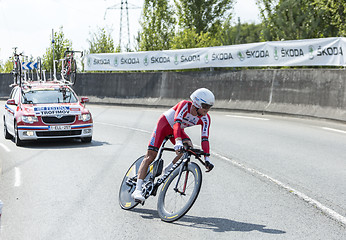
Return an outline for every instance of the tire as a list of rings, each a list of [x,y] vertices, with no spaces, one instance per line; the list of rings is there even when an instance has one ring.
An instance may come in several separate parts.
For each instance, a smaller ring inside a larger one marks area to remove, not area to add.
[[[15,85],[19,85],[20,87],[21,81],[21,75],[22,69],[21,69],[22,67],[20,61],[20,60],[13,62],[13,69],[14,79],[14,83]]]
[[[14,83],[15,85],[19,85],[19,79],[18,81],[19,76],[18,78],[18,73],[14,73]]]
[[[202,175],[201,170],[197,164],[189,162],[187,169],[183,170],[180,180],[179,179],[178,189],[181,191],[185,181],[186,173],[188,174],[188,180],[185,192],[185,195],[175,191],[174,189],[176,185],[179,175],[180,168],[174,171],[163,184],[159,196],[157,206],[159,215],[162,220],[166,222],[171,222],[175,221],[179,219],[187,213],[194,203],[197,198],[200,191],[201,186],[202,182]]]
[[[41,81],[43,80],[42,69],[42,63],[41,58],[38,58],[37,61],[37,71],[39,79],[36,80],[41,80]]]
[[[18,146],[23,146],[23,141],[19,138],[18,127],[17,128],[17,123],[15,123],[14,131],[15,131],[14,141],[17,147]]]
[[[4,135],[5,139],[11,139],[12,137],[10,133],[8,132],[7,127],[5,123],[5,118],[4,120]]]
[[[119,192],[119,203],[122,209],[129,210],[137,206],[138,204],[139,203],[135,202],[131,195],[135,189],[136,185],[135,184],[131,186],[126,183],[128,179],[129,179],[137,175],[139,167],[142,162],[144,158],[144,156],[142,156],[136,160],[131,166],[126,173],[122,181]]]
[[[69,82],[73,85],[75,85],[76,81],[77,69],[76,60],[74,59],[72,59],[71,64],[71,68],[67,78]]]
[[[18,85],[21,86],[22,80],[22,65],[20,60],[18,63],[18,71],[17,69],[18,73],[17,78],[16,80]]]

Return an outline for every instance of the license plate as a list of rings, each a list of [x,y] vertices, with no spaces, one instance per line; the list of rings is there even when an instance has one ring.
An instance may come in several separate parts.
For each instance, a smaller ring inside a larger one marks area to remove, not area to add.
[[[49,126],[49,130],[52,131],[56,131],[67,130],[71,130],[71,126]]]

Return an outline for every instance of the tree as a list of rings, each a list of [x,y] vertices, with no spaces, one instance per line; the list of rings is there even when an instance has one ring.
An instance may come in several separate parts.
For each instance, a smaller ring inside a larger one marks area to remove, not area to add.
[[[88,39],[89,44],[89,48],[88,53],[112,53],[116,52],[115,49],[114,45],[114,41],[111,36],[111,34],[106,32],[105,28],[98,28],[97,32],[95,33],[90,33],[91,37],[91,40]],[[116,50],[120,53],[119,49]]]
[[[10,73],[13,69],[13,64],[12,60],[8,59],[5,63],[6,64],[0,64],[0,72],[5,73]]]
[[[171,5],[169,5],[169,0],[145,0],[144,4],[141,24],[142,30],[139,34],[138,41],[139,50],[143,51],[158,50],[165,50],[170,49],[171,45],[171,41],[174,36],[175,26],[175,20],[173,10]]]
[[[306,38],[312,38],[313,36],[314,29],[318,23],[313,17],[312,13],[313,13],[312,9],[309,9],[309,0],[286,0],[284,1],[280,0],[279,2],[268,0],[262,0],[262,2],[265,7],[261,9],[261,15],[263,22],[264,26],[264,36],[265,40],[290,40]]]
[[[46,52],[43,57],[43,61],[42,63],[45,70],[54,72],[53,71],[53,47],[54,45],[54,58],[57,62],[58,61],[64,57],[64,53],[67,49],[72,50],[72,42],[69,40],[65,39],[65,37],[63,31],[63,27],[61,27],[59,32],[55,32],[54,35],[54,40],[53,46],[52,46],[46,49]],[[57,68],[56,71],[59,72],[61,71],[61,64],[56,64]]]
[[[260,9],[263,26],[263,38],[268,41],[285,39],[286,40],[304,39],[324,37],[331,37],[340,36],[345,33],[345,1],[335,0],[258,0],[257,3],[259,5]]]
[[[231,14],[229,10],[233,7],[233,0],[211,0],[207,1],[195,0],[174,0],[175,4],[179,28],[173,39],[172,48],[176,49],[183,48],[187,48],[206,47],[223,45],[220,34],[223,29],[224,22],[231,18]]]
[[[3,63],[0,59],[0,73],[4,73],[5,72],[4,69]]]
[[[182,31],[178,32],[175,36],[172,41],[172,49],[179,49],[194,48],[198,48],[216,46],[220,45],[221,43],[219,38],[209,32],[203,33],[204,32],[197,33],[195,29],[191,28],[192,29],[185,29]]]
[[[261,33],[262,29],[262,24],[246,23],[242,23],[240,22],[240,18],[238,18],[238,23],[236,26],[232,26],[231,23],[231,19],[227,19],[224,23],[222,27],[219,31],[221,45],[227,45],[244,44],[249,43],[258,42],[262,41]]]
[[[215,34],[224,21],[230,14],[229,10],[233,7],[233,0],[178,0],[174,0],[177,10],[178,24],[181,29],[194,29],[198,33],[205,33],[209,32]]]
[[[346,36],[346,1],[336,0],[315,0],[312,4],[316,7],[314,8],[318,8],[322,9],[320,10],[325,21],[330,27],[331,28],[337,32],[333,35],[336,36]]]

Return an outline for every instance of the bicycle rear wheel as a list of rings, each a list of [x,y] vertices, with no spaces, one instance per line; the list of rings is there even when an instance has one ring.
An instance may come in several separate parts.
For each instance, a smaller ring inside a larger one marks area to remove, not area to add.
[[[37,58],[37,68],[36,68],[38,79],[36,80],[43,80],[42,69],[42,63],[41,58]]]
[[[68,74],[68,81],[73,85],[75,85],[76,82],[77,70],[76,60],[74,59],[72,59],[71,62],[71,68]]]
[[[144,158],[144,156],[142,156],[139,158],[134,162],[126,173],[121,184],[121,186],[119,192],[119,203],[122,209],[128,210],[133,208],[137,206],[138,204],[131,196],[136,187],[136,180],[133,179],[137,176],[137,174],[140,166]]]
[[[21,80],[22,70],[22,66],[20,60],[16,61],[15,61],[13,65],[14,80],[14,84],[17,85],[21,86]]]
[[[119,192],[119,203],[121,207],[122,208],[126,210],[132,209],[138,205],[138,202],[135,202],[131,195],[135,189],[136,185],[139,167],[144,159],[144,156],[142,156],[139,158],[134,162],[126,173],[121,184],[121,186]],[[145,176],[143,183],[144,187],[147,183],[152,183],[152,180],[154,177],[154,175],[161,174],[162,168],[163,160],[160,159],[151,163],[147,171],[146,178]],[[154,185],[150,184],[148,186],[152,187]],[[147,194],[151,193],[152,189],[152,188],[150,188],[151,191]],[[149,194],[144,197],[149,197]],[[150,178],[151,180],[150,182],[149,182]]]
[[[177,220],[186,214],[192,206],[197,198],[200,191],[201,186],[202,182],[202,175],[201,171],[199,167],[196,163],[188,163],[187,168],[183,170],[180,180],[179,177],[179,168],[172,173],[168,178],[163,185],[160,191],[157,207],[158,209],[158,213],[161,219],[166,222],[172,222]],[[174,188],[177,186],[177,189]]]

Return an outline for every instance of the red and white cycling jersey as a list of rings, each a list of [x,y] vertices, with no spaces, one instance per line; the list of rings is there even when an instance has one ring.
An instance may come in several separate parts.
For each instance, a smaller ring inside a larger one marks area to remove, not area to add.
[[[210,117],[208,113],[206,116],[194,116],[191,114],[192,102],[188,101],[185,100],[180,102],[176,105],[167,111],[163,113],[165,116],[168,122],[171,126],[173,128],[174,123],[179,122],[181,123],[181,129],[182,129],[196,125],[202,125],[202,130],[201,137],[204,138],[209,138]],[[175,135],[175,138],[180,137]]]
[[[204,152],[209,153],[209,131],[211,120],[209,114],[205,116],[193,116],[191,113],[192,106],[192,102],[184,100],[165,112],[163,114],[159,120],[156,128],[153,133],[149,146],[155,147],[157,149],[161,144],[164,138],[168,135],[172,134],[174,135],[174,139],[172,139],[173,144],[176,144],[174,140],[179,137],[183,139],[188,138],[187,134],[185,133],[184,128],[193,126],[197,125],[201,125],[202,148]]]

